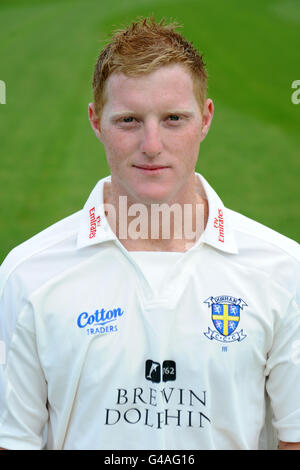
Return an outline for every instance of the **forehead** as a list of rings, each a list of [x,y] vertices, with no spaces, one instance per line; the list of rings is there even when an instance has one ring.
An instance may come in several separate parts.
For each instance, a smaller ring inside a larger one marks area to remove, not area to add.
[[[122,73],[113,73],[108,79],[106,85],[106,103],[109,108],[130,107],[135,107],[156,106],[162,107],[167,106],[171,107],[178,106],[193,106],[197,103],[194,93],[192,77],[184,66],[177,64],[162,67],[150,73],[130,77]]]

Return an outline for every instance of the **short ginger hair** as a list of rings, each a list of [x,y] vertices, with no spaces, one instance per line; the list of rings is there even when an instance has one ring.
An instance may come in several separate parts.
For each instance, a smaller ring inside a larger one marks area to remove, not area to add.
[[[94,102],[96,115],[100,118],[106,100],[105,91],[105,85],[110,75],[114,73],[121,73],[133,77],[149,73],[165,65],[180,64],[184,66],[190,74],[194,85],[194,92],[201,111],[203,113],[207,89],[207,74],[203,60],[203,56],[195,49],[191,42],[187,41],[181,34],[174,30],[180,26],[175,22],[167,24],[165,18],[158,22],[152,16],[148,18],[140,18],[125,28],[114,31],[111,41],[101,50],[95,66],[92,84],[94,97]]]

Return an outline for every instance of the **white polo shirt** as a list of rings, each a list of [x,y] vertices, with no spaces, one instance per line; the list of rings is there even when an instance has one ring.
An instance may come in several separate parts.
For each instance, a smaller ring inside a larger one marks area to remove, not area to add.
[[[256,449],[268,445],[262,440],[267,408],[270,404],[273,426],[280,440],[300,442],[300,271],[299,267],[300,251],[297,243],[225,207],[218,196],[201,175],[197,174],[203,184],[209,207],[209,217],[205,231],[195,245],[185,253],[148,254],[128,252],[110,229],[103,211],[103,185],[110,177],[100,180],[92,192],[83,210],[59,222],[12,250],[0,268],[0,340],[6,344],[6,361],[0,368],[0,447],[11,449],[40,449],[43,445],[43,429],[47,426],[46,449]],[[157,279],[153,261],[157,262]]]

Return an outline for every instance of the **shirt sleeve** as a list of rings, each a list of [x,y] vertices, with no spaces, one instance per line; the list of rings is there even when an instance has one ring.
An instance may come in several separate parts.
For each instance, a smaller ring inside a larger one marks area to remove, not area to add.
[[[11,276],[4,282],[0,271],[1,290],[0,303],[0,341],[5,350],[0,363],[0,447],[15,450],[38,450],[43,448],[44,428],[48,418],[47,403],[47,385],[39,359],[37,348],[32,306],[25,299],[18,279]]]
[[[296,297],[292,297],[289,302],[285,312],[275,324],[273,344],[267,360],[266,373],[267,377],[266,382],[266,389],[270,399],[273,416],[273,425],[278,435],[279,440],[290,442],[300,442],[300,339],[300,309]]]

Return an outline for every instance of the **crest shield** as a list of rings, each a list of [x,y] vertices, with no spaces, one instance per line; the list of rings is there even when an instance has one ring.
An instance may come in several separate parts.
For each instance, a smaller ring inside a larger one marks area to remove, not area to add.
[[[226,303],[220,304],[222,303],[214,303],[211,305],[212,309],[212,320],[215,327],[218,331],[220,333],[224,336],[230,336],[234,332],[237,327],[239,323],[240,317],[240,305],[235,304],[231,303],[230,304]]]

